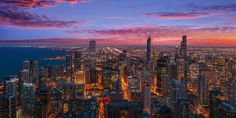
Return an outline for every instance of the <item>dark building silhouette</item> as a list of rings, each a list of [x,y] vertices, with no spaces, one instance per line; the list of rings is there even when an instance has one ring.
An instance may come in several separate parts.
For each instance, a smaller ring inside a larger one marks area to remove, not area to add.
[[[147,40],[147,45],[146,50],[147,48],[146,56],[147,62],[148,64],[151,60],[151,37],[149,36]]]
[[[137,104],[139,103],[133,102],[129,102],[125,100],[121,100],[119,101],[111,102],[106,106],[105,111],[105,118],[142,118],[142,114],[143,110],[141,106],[141,105]]]
[[[90,67],[89,72],[90,70],[89,77],[90,75],[89,80],[90,80],[89,83],[97,83],[98,82],[97,79],[96,63],[96,41],[95,40],[91,40],[89,43],[89,55]]]

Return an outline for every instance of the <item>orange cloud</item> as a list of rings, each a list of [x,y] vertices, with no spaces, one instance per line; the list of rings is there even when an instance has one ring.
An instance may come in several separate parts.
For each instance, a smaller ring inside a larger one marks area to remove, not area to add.
[[[102,38],[111,39],[111,42],[114,42],[122,44],[144,44],[146,43],[146,39],[149,32],[152,36],[154,45],[155,44],[162,45],[178,45],[180,41],[183,34],[186,34],[188,37],[188,44],[193,46],[197,46],[210,45],[211,42],[213,45],[221,45],[219,44],[225,45],[229,44],[235,40],[236,40],[236,28],[232,27],[218,27],[212,28],[190,27],[178,27],[158,26],[145,26],[141,27],[134,27],[119,29],[97,30],[81,30],[67,31],[71,33],[81,34],[85,33],[88,35],[92,36],[96,39],[97,38]],[[213,42],[218,42],[220,41],[224,42],[225,41],[228,43],[215,43],[213,44]]]

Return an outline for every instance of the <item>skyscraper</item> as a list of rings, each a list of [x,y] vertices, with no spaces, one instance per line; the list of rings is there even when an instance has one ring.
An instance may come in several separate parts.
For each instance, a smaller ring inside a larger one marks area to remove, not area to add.
[[[90,68],[90,79],[89,77],[90,81],[88,82],[93,83],[97,83],[97,79],[96,64],[96,41],[95,40],[91,40],[89,43],[89,54]]]
[[[41,109],[40,107],[41,111],[40,112],[41,118],[47,118],[48,116],[48,112],[50,111],[48,106],[49,102],[49,97],[50,99],[49,93],[50,89],[47,87],[42,87],[40,90],[40,99],[41,107],[40,105]]]
[[[39,74],[38,69],[38,61],[31,60],[30,63],[30,77],[32,77],[32,82],[38,84],[39,84],[38,77]]]
[[[151,111],[151,84],[150,86],[151,78],[151,73],[149,71],[145,70],[143,70],[142,75],[142,87],[143,99],[144,111],[148,112],[150,115]]]
[[[35,89],[34,91],[35,85],[31,83],[23,83],[23,88],[22,103],[22,111],[23,117],[33,117],[34,113],[33,109],[34,111],[35,96]]]
[[[22,71],[24,69],[28,69],[29,71],[30,67],[30,61],[26,60],[25,60],[22,65]]]
[[[207,101],[208,96],[207,91],[208,93],[208,80],[205,76],[205,67],[203,67],[204,65],[203,63],[199,65],[200,70],[199,71],[198,86],[198,93],[199,103],[202,104],[206,104],[208,100]]]
[[[66,57],[66,74],[68,77],[72,77],[73,69],[73,55],[66,55],[65,59]]]
[[[18,80],[16,76],[8,76],[10,77],[6,77],[5,80],[4,85],[5,83],[5,96],[10,97],[16,98],[17,96],[17,80]]]
[[[16,108],[17,104],[16,102],[16,98],[15,98],[11,96],[10,97],[6,96],[0,95],[0,118],[16,118]]]
[[[185,71],[184,58],[180,57],[179,56],[176,60],[177,70],[177,79],[180,80],[185,80],[186,79],[185,76]]]
[[[179,51],[180,56],[186,58],[187,54],[187,37],[188,36],[184,35],[183,34],[182,39],[180,47],[180,53]]]
[[[20,83],[23,84],[25,82],[30,82],[30,73],[28,69],[23,69],[20,73]]]
[[[22,78],[21,79],[24,83],[24,81],[32,83],[32,82],[38,84],[38,77],[39,73],[38,62],[34,60],[30,60],[30,61],[27,60],[23,62],[21,74]]]
[[[147,44],[146,51],[147,49],[146,55],[147,63],[150,63],[151,59],[151,37],[149,36],[147,40]]]
[[[81,60],[82,52],[80,51],[76,52],[74,54],[74,66],[75,70],[80,70],[81,68],[81,62],[82,64]]]
[[[157,81],[158,85],[157,86],[161,91],[163,95],[167,95],[169,88],[168,90],[169,86],[170,80],[169,70],[170,60],[168,56],[163,56],[165,57],[161,57],[158,61],[157,59]]]
[[[218,105],[221,103],[221,100],[218,99],[217,96],[220,96],[224,94],[222,90],[215,89],[217,90],[214,89],[210,91],[209,92],[209,117],[212,118],[216,118],[216,114]]]
[[[180,46],[179,53],[176,53],[175,60],[176,60],[177,68],[177,75],[178,73],[177,77],[178,75],[177,79],[182,80],[186,79],[187,74],[188,66],[189,65],[187,59],[187,37],[188,36],[184,35],[183,34],[182,39]]]
[[[173,80],[171,84],[171,90],[170,88],[171,94],[171,101],[173,106],[177,101],[179,99],[187,98],[186,97],[186,83],[185,85],[184,81],[178,80]]]
[[[228,86],[228,95],[229,101],[235,104],[236,104],[236,74],[232,74],[234,75],[229,79],[228,84],[227,88]]]

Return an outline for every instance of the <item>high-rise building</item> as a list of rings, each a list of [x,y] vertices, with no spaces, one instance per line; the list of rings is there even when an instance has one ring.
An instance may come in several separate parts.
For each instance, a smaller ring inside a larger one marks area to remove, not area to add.
[[[167,106],[166,105],[162,105],[159,101],[154,101],[153,103],[152,101],[151,107],[152,105],[152,109],[151,118],[173,118],[173,113],[171,109]]]
[[[22,100],[22,111],[23,117],[32,117],[34,116],[34,112],[35,96],[35,85],[31,83],[23,83],[23,87]]]
[[[2,95],[0,95],[0,117],[3,118],[7,116],[8,114],[8,100],[6,96]]]
[[[223,95],[223,92],[220,90],[211,90],[209,93],[209,113],[210,111],[209,116],[211,118],[216,118],[216,114],[218,105],[221,103],[221,99],[220,101],[217,97]]]
[[[74,82],[79,85],[85,84],[85,71],[77,71],[75,74],[75,81]]]
[[[173,80],[171,83],[171,89],[170,87],[171,95],[171,99],[170,97],[172,105],[174,105],[178,100],[179,99],[187,98],[186,97],[186,90],[187,92],[186,87],[186,83],[185,85],[184,81],[178,80]]]
[[[30,63],[30,77],[32,78],[32,82],[38,84],[39,84],[38,77],[39,73],[38,69],[39,71],[38,66],[38,62],[33,60],[31,60]]]
[[[198,63],[195,61],[191,61],[189,65],[188,74],[187,79],[188,77],[188,82],[193,82],[191,83],[195,84],[195,81],[198,80],[199,76],[199,70]]]
[[[184,58],[180,57],[179,56],[176,60],[177,70],[177,79],[180,80],[185,80],[186,79],[185,76],[185,69]]]
[[[200,63],[199,70],[200,68],[199,72],[198,85],[198,99],[200,104],[207,104],[208,98],[208,80],[205,76],[205,68],[203,62],[201,65]]]
[[[0,118],[16,118],[16,108],[17,104],[16,102],[16,98],[12,97],[13,96],[7,97],[9,96],[0,95]]]
[[[228,95],[229,101],[235,104],[236,104],[236,74],[232,74],[234,75],[228,80],[228,84],[227,89],[228,87]]]
[[[139,103],[133,102],[129,102],[125,100],[122,100],[118,101],[111,102],[106,106],[105,111],[105,118],[142,118],[142,110],[143,110],[141,106],[141,105],[137,104]]]
[[[4,95],[5,87],[4,85],[4,81],[0,81],[0,95]]]
[[[9,76],[10,77],[6,77],[4,80],[6,81],[4,82],[5,88],[5,96],[10,97],[16,98],[17,96],[17,82],[18,78],[15,76]]]
[[[150,84],[148,82],[144,82],[146,83],[143,83],[144,93],[143,91],[144,97],[144,111],[146,111],[149,115],[151,112],[151,89],[150,91],[151,87]]]
[[[236,116],[236,105],[231,103],[225,102],[221,102],[217,107],[217,109],[215,113],[216,113],[215,116],[215,118],[235,118]]]
[[[146,55],[147,63],[150,63],[151,59],[151,53],[152,55],[151,48],[151,37],[149,36],[147,40],[147,44],[146,51],[147,49]]]
[[[157,86],[159,90],[160,90],[163,95],[167,95],[169,90],[170,76],[170,66],[169,68],[170,64],[170,60],[168,56],[163,56],[165,57],[160,57],[158,61],[157,59],[157,84],[158,84]]]
[[[177,103],[175,105],[175,113],[174,114],[175,118],[191,118],[190,103],[187,99],[178,99]]]
[[[29,60],[25,60],[22,65],[22,70],[25,69],[29,70],[30,68],[30,61]]]
[[[38,75],[39,77],[39,73],[38,62],[34,60],[30,60],[30,61],[27,60],[23,62],[21,73],[21,77],[20,79],[22,80],[22,84],[24,82],[34,83],[38,84],[39,82],[38,78],[39,79]]]
[[[31,81],[30,78],[30,73],[28,69],[23,69],[22,71],[21,69],[20,76],[20,83],[23,84],[25,82],[30,82]]]
[[[176,58],[177,70],[177,75],[178,73],[177,77],[178,75],[177,79],[182,80],[186,80],[187,75],[188,65],[189,65],[187,61],[187,36],[185,35],[181,37],[183,38],[182,39],[179,51],[179,54],[175,54],[178,55],[174,58]]]
[[[96,41],[95,40],[91,40],[89,43],[89,54],[90,68],[90,74],[89,74],[90,76],[89,80],[90,78],[90,83],[97,83],[98,82],[97,79],[96,63]]]
[[[151,83],[150,85],[151,79],[151,73],[147,70],[143,70],[142,74],[142,78],[140,79],[142,79],[141,84],[143,86],[141,86],[143,97],[143,101],[144,111],[148,112],[150,115],[151,111]]]
[[[182,39],[180,47],[180,51],[179,49],[180,53],[179,51],[179,56],[186,58],[187,54],[187,37],[188,36],[184,35],[183,34]]]
[[[47,87],[42,87],[40,90],[40,101],[41,107],[40,105],[41,108],[40,109],[41,111],[40,112],[41,118],[47,118],[48,116],[49,110],[50,112],[49,105],[49,101],[50,103],[49,98],[50,98],[49,93],[50,89]]]
[[[217,74],[217,83],[215,83],[219,86],[224,86],[226,84],[226,80],[228,80],[226,77],[226,72],[227,74],[226,69],[227,71],[226,66],[226,58],[222,56],[218,56],[220,57],[216,57],[214,61],[214,68],[216,69],[215,71]]]
[[[179,46],[176,46],[175,49],[175,54],[174,58],[176,61],[176,59],[179,55]]]
[[[15,117],[16,115],[17,98],[17,83],[18,79],[17,76],[13,76],[14,75],[4,78],[5,94],[5,96],[7,100],[6,102],[8,107],[7,109],[9,118]]]
[[[119,58],[121,62],[125,62],[127,57],[127,50],[122,50],[122,53],[120,53]],[[104,59],[105,61],[105,58]]]
[[[95,40],[91,40],[89,43],[89,56],[91,67],[95,68],[96,66],[96,41]]]
[[[82,56],[82,52],[80,51],[76,52],[74,54],[74,66],[75,70],[81,70],[82,58],[81,60]]]
[[[66,74],[67,76],[72,78],[72,74],[74,69],[73,64],[73,55],[66,55],[65,59],[66,57]]]

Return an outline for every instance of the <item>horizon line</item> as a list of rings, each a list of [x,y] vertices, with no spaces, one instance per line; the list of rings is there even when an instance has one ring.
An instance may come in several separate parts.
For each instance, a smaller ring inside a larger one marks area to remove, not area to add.
[[[126,43],[122,42],[125,40],[107,39],[91,39],[93,38],[87,39],[69,38],[48,38],[46,39],[31,39],[13,40],[0,40],[0,46],[6,46],[4,45],[13,46],[15,45],[22,46],[60,46],[64,45],[65,46],[81,46],[88,45],[90,40],[95,40],[97,43],[97,45],[101,45],[119,46],[145,46],[146,44],[145,42],[133,43]],[[189,46],[187,47],[219,47],[223,48],[224,47],[231,48],[235,48],[236,46],[236,45],[233,44],[229,45],[224,45],[200,44],[196,44],[192,43],[187,45]],[[153,46],[170,47],[179,46],[180,42],[175,44],[161,43],[156,42],[152,43]]]

